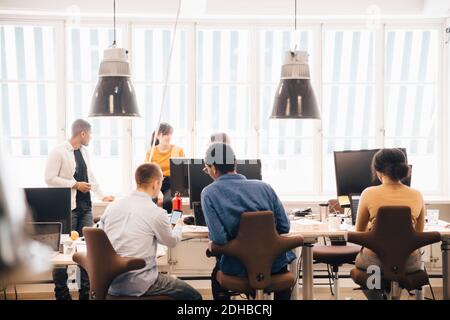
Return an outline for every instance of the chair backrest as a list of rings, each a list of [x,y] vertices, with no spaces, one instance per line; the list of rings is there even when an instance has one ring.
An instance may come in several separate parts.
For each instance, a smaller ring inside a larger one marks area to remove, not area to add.
[[[272,266],[276,258],[281,254],[289,250],[303,245],[303,237],[299,236],[280,236],[276,229],[274,216],[271,211],[260,211],[256,212],[246,212],[241,215],[239,230],[236,238],[221,247],[213,244],[211,249],[213,254],[224,254],[235,258],[243,263],[247,271],[250,286],[254,289],[263,289],[267,287],[271,284],[271,272]]]
[[[90,283],[90,299],[95,300],[103,300],[106,296],[110,285],[114,278],[120,274],[129,271],[145,267],[145,260],[136,258],[126,258],[118,256],[105,232],[101,229],[89,227],[83,227],[83,233],[86,243],[87,251],[87,255],[83,253],[75,253],[72,259],[87,271]]]
[[[379,208],[376,221],[371,231],[367,232],[350,232],[348,235],[348,241],[358,244],[368,248],[376,253],[380,261],[384,279],[391,281],[400,281],[404,280],[406,274],[405,269],[407,260],[413,251],[424,246],[440,241],[442,236],[437,232],[416,232],[413,226],[411,215],[411,208],[403,206],[388,206]]]

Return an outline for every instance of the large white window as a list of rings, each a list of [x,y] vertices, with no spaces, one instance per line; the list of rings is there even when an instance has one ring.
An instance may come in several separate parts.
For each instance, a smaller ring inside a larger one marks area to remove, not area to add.
[[[412,185],[427,193],[435,193],[439,191],[441,180],[441,150],[439,132],[440,125],[439,120],[440,109],[439,100],[439,47],[437,30],[417,29],[387,29],[385,43],[385,113],[386,147],[406,147],[409,161],[413,165],[412,174]]]
[[[368,149],[376,147],[375,136],[375,121],[376,117],[375,102],[375,40],[373,31],[340,29],[326,29],[323,33],[323,64],[322,68],[323,86],[322,124],[323,132],[323,192],[335,194],[336,187],[334,161],[334,151]]]
[[[226,132],[231,136],[238,158],[261,158],[263,166],[263,178],[282,196],[299,196],[308,194],[335,195],[334,151],[386,147],[406,147],[413,170],[412,185],[427,194],[449,196],[445,188],[448,170],[441,159],[446,159],[448,152],[443,139],[446,122],[443,101],[442,21],[438,20],[433,24],[428,22],[383,23],[377,29],[368,29],[363,22],[360,26],[320,23],[303,24],[296,33],[291,28],[274,23],[268,26],[233,23],[181,23],[177,32],[165,102],[161,119],[174,127],[173,143],[183,147],[188,157],[203,157],[211,132]],[[0,126],[1,141],[14,158],[20,186],[44,185],[44,166],[49,150],[69,136],[71,123],[78,118],[85,118],[93,124],[93,140],[90,148],[96,173],[105,190],[117,194],[126,193],[132,185],[134,168],[143,162],[159,116],[164,80],[173,32],[170,24],[148,24],[121,21],[118,30],[118,45],[127,48],[132,66],[132,75],[141,115],[140,119],[87,119],[103,51],[112,44],[113,30],[107,25],[81,24],[4,22],[0,24]],[[285,52],[295,47],[308,52],[313,85],[321,108],[322,121],[306,120],[269,120]],[[66,138],[61,133],[61,128],[66,128]]]
[[[133,120],[133,168],[144,162],[145,154],[151,143],[151,136],[156,127],[160,116],[163,88],[173,33],[169,28],[137,27],[133,31],[133,46],[132,50],[133,62],[133,77],[141,118]],[[187,88],[187,71],[188,67],[187,56],[187,32],[183,29],[179,29],[175,40],[165,101],[160,121],[168,123],[174,128],[173,139],[172,143],[182,147],[188,156],[190,153],[190,142],[188,126],[189,114]]]
[[[55,27],[46,25],[2,24],[0,28],[0,101],[1,105],[0,118],[0,132],[3,143],[14,158],[13,164],[18,184],[22,186],[45,186],[44,175],[45,162],[50,149],[55,146],[57,138],[56,103],[57,98],[55,60]]]
[[[249,49],[249,34],[248,30],[208,29],[201,28],[197,32],[197,101],[195,113],[196,117],[195,126],[196,134],[196,155],[203,158],[211,132],[227,132],[231,137],[233,146],[239,158],[244,158],[254,154],[254,145],[250,138],[252,134],[251,125],[251,114],[249,76],[249,59],[253,58]]]

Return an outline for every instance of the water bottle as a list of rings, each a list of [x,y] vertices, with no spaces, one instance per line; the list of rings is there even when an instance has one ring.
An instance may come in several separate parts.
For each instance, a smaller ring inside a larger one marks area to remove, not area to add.
[[[172,211],[182,211],[182,199],[179,192],[177,192],[176,191],[175,196],[172,200]]]

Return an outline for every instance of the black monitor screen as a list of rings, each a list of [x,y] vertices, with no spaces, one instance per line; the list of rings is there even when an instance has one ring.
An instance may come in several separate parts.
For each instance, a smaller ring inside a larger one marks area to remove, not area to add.
[[[200,196],[203,188],[213,182],[213,179],[206,173],[203,170],[205,167],[204,161],[201,159],[194,159],[189,165],[189,193],[191,209],[194,202],[200,202]]]
[[[189,164],[189,183],[190,203],[192,209],[192,203],[196,202],[200,202],[201,198],[200,197],[202,190],[208,185],[213,182],[213,179],[206,173],[202,171],[205,166],[203,160],[199,159],[193,159],[194,161]],[[262,180],[261,169],[261,160],[257,159],[251,160],[237,160],[237,164],[236,169],[237,173],[244,175],[248,179],[253,179]]]
[[[261,160],[259,159],[253,159],[249,160],[237,160],[237,165],[236,169],[237,173],[244,175],[247,179],[251,179],[262,180],[261,167]]]
[[[171,158],[170,161],[170,186],[172,196],[175,196],[175,192],[180,192],[182,197],[189,197],[189,190],[188,169],[188,165],[191,159],[183,158]]]
[[[62,222],[62,234],[69,234],[71,230],[71,188],[25,188],[24,190],[28,204],[31,209],[34,221],[39,222]]]
[[[335,168],[337,191],[337,196],[347,196],[350,194],[361,194],[367,187],[379,185],[382,183],[377,179],[373,180],[371,169],[372,158],[379,149],[373,149],[369,150],[347,151],[338,151],[334,152]],[[409,186],[411,182],[410,177],[401,182]],[[400,148],[405,154],[406,156],[406,148]]]

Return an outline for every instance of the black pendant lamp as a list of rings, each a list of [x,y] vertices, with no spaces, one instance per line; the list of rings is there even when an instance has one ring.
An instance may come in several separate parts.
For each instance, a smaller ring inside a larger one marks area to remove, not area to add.
[[[99,70],[99,79],[92,98],[91,108],[89,116],[92,117],[139,117],[139,115],[134,87],[131,80],[130,68],[127,55],[128,51],[123,48],[116,48],[116,35],[115,12],[115,0],[114,1],[114,40],[111,48],[105,49],[103,57]]]
[[[271,119],[320,119],[320,113],[315,95],[311,85],[310,77],[310,73],[308,61],[308,53],[304,51],[297,51],[294,49],[286,52],[284,62],[282,66],[280,81],[279,85],[275,94],[274,102]],[[297,30],[296,16],[297,8],[297,0],[295,0],[295,30]]]

